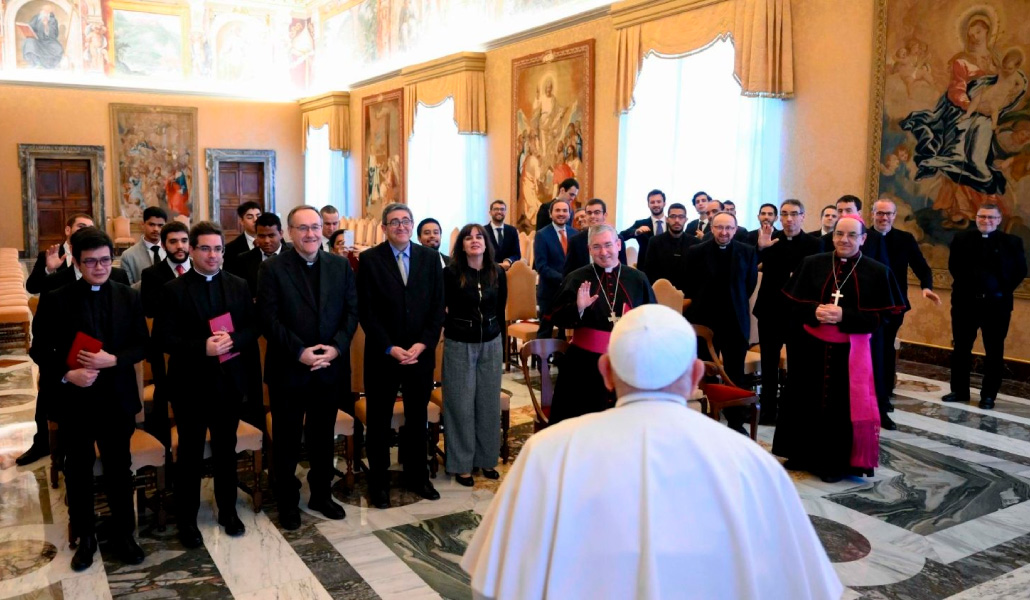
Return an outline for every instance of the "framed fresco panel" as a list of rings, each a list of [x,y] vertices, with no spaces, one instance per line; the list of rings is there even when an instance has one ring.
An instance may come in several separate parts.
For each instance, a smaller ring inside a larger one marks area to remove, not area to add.
[[[386,204],[393,202],[405,202],[406,171],[403,108],[403,89],[398,89],[364,98],[362,102],[362,153],[364,164],[362,174],[363,214],[375,218]]]
[[[190,107],[171,107],[123,104],[110,104],[113,154],[116,160],[115,187],[117,214],[128,217],[132,222],[141,222],[142,212],[147,206],[159,206],[168,211],[170,219],[180,214],[195,220],[196,197],[195,175],[197,168],[197,109]]]
[[[556,197],[559,184],[566,178],[575,177],[580,185],[579,194],[582,199],[592,196],[594,43],[592,39],[583,42],[514,59],[512,65],[512,196],[515,207],[515,225],[521,231],[534,231],[536,214],[540,206]]]
[[[934,272],[934,285],[949,289],[948,247],[956,232],[975,227],[975,211],[986,202],[1000,205],[1004,217],[1001,227],[1030,245],[1030,104],[1026,57],[1030,50],[1030,28],[1021,26],[1030,12],[1030,0],[963,0],[934,4],[919,0],[877,0],[867,198],[891,198],[898,208],[895,226],[914,234]],[[1025,281],[1016,294],[1030,298],[1030,286]]]
[[[120,76],[142,76],[162,79],[179,80],[189,75],[191,64],[189,56],[189,10],[187,6],[165,6],[131,1],[111,0],[106,5],[112,26],[108,28],[109,74]]]

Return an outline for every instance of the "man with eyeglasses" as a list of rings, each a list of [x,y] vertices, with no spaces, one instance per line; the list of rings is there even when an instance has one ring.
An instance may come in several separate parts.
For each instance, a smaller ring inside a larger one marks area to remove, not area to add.
[[[1013,293],[1027,275],[1027,265],[1022,238],[1001,231],[1002,214],[998,205],[987,203],[980,206],[976,214],[976,228],[957,233],[950,244],[949,270],[953,278],[951,315],[954,347],[951,358],[951,392],[943,397],[944,402],[968,402],[970,398],[970,373],[971,353],[979,329],[982,333],[985,352],[984,371],[979,404],[980,408],[993,409],[1002,378],[1004,347],[1013,308]]]
[[[321,250],[321,217],[315,206],[303,205],[291,209],[286,220],[293,248],[263,262],[258,273],[258,313],[266,340],[265,381],[268,386],[273,426],[275,488],[280,524],[286,530],[296,530],[302,525],[298,508],[300,483],[295,474],[303,435],[310,466],[307,476],[310,492],[308,507],[330,519],[345,518],[345,509],[332,500],[331,487],[334,474],[334,431],[340,399],[350,395],[350,346],[357,324],[357,297],[355,277],[346,259]]]
[[[70,238],[72,234],[86,227],[94,227],[94,221],[90,215],[83,213],[76,213],[69,216],[64,229],[65,241],[60,245],[53,245],[38,254],[37,259],[29,276],[26,281],[26,290],[31,294],[37,294],[44,291],[43,282],[48,276],[60,270],[70,269],[72,265],[72,257],[70,245]]]
[[[391,423],[398,392],[402,393],[405,425],[401,433],[399,454],[403,457],[403,482],[408,490],[428,500],[436,500],[441,497],[429,480],[426,457],[427,439],[427,407],[432,389],[436,349],[440,340],[444,317],[443,269],[437,252],[410,242],[414,221],[410,208],[405,204],[390,203],[383,210],[382,225],[387,240],[363,253],[358,274],[358,303],[361,323],[366,336],[364,355],[364,377],[367,402],[367,454],[369,462],[369,503],[376,508],[390,507],[389,484]]]
[[[113,247],[110,236],[94,228],[84,228],[71,236],[73,264],[82,278],[42,295],[33,324],[33,339],[30,356],[40,369],[40,397],[45,393],[62,400],[53,409],[65,458],[64,468],[72,543],[78,542],[70,566],[77,572],[91,567],[97,547],[95,531],[93,472],[97,448],[103,465],[103,480],[111,515],[108,526],[111,553],[127,564],[140,565],[145,555],[134,539],[135,514],[133,509],[130,440],[135,429],[135,416],[141,409],[135,366],[144,356],[148,335],[139,292],[124,284],[110,281]]]
[[[910,267],[919,280],[922,296],[937,305],[941,306],[941,299],[933,290],[933,278],[932,271],[924,257],[914,236],[909,232],[900,230],[894,227],[897,211],[896,203],[888,199],[881,199],[873,204],[874,228],[883,236],[890,263],[889,265],[899,284],[901,290],[906,312],[911,309],[908,294],[907,274]],[[877,395],[881,405],[890,406],[890,399],[894,390],[896,375],[896,352],[894,346],[895,339],[904,319],[904,312],[889,319],[884,326],[881,338],[882,376],[878,378]]]
[[[490,221],[486,226],[490,234],[490,240],[494,250],[495,261],[506,271],[516,262],[522,259],[518,230],[513,226],[506,223],[507,206],[504,201],[499,199],[493,201],[490,206]]]
[[[666,218],[668,229],[665,233],[656,236],[650,241],[647,258],[638,266],[652,283],[665,278],[678,290],[684,290],[686,286],[687,265],[686,261],[687,249],[700,242],[695,236],[685,235],[685,227],[687,219],[687,209],[682,203],[674,203],[668,207]]]
[[[259,399],[246,397],[253,392],[251,382],[260,379],[257,316],[250,290],[245,280],[222,270],[224,255],[224,237],[220,228],[210,222],[198,222],[191,228],[189,235],[192,269],[167,284],[162,292],[160,309],[154,325],[155,344],[168,356],[168,376],[164,384],[174,409],[178,436],[178,446],[175,474],[175,498],[179,541],[187,548],[198,548],[204,543],[197,523],[206,436],[210,443],[214,475],[214,491],[219,523],[230,537],[243,536],[245,528],[236,511],[237,493],[236,436],[245,398],[249,403]]]
[[[721,353],[724,370],[734,386],[743,386],[744,364],[750,336],[750,298],[756,286],[758,277],[756,251],[751,246],[733,239],[736,231],[736,217],[724,211],[709,216],[709,228],[713,236],[687,250],[687,272],[684,292],[686,297],[692,300],[686,315],[691,323],[708,327],[714,334],[713,344],[716,352]],[[743,406],[723,410],[730,429],[748,435],[743,426],[748,411]]]
[[[568,250],[563,271],[565,278],[573,271],[590,263],[590,255],[588,247],[588,230],[581,230],[570,237],[568,243]],[[606,220],[606,204],[602,199],[594,198],[587,202],[584,211],[586,215],[588,228],[604,224]],[[618,255],[620,264],[626,264],[626,256],[624,247],[620,244]]]
[[[699,238],[703,241],[712,239],[714,234],[711,225],[711,221],[718,213],[725,212],[731,215],[736,219],[736,215],[725,210],[725,205],[722,201],[716,200],[711,200],[705,206],[705,215],[708,220],[709,226]],[[737,226],[734,231],[732,239],[747,244],[748,234],[747,230]]]

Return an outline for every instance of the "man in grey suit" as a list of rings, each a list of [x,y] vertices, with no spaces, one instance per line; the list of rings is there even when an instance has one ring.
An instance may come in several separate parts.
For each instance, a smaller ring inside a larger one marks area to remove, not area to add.
[[[143,234],[138,242],[128,249],[124,251],[121,257],[121,268],[125,270],[132,285],[138,289],[142,271],[147,268],[159,263],[167,257],[161,242],[161,230],[168,220],[168,216],[164,209],[154,206],[146,208],[143,213]]]

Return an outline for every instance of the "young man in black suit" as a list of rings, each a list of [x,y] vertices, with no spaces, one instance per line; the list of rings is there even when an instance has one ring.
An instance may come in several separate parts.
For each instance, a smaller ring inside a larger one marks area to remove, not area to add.
[[[414,220],[410,209],[405,204],[391,203],[384,208],[382,220],[386,241],[362,253],[358,279],[360,321],[366,335],[364,361],[366,397],[368,402],[367,441],[370,504],[378,508],[389,508],[390,431],[394,405],[398,392],[402,391],[405,417],[400,452],[404,458],[404,483],[408,489],[431,501],[441,497],[429,481],[426,460],[426,435],[427,406],[432,388],[436,349],[440,339],[444,316],[443,270],[437,252],[411,242]]]
[[[231,265],[226,265],[226,270],[247,281],[253,298],[257,296],[257,279],[259,268],[263,262],[282,253],[292,247],[289,243],[284,242],[280,218],[274,213],[263,213],[257,219],[255,225],[255,247],[237,257]]]
[[[692,199],[692,204],[698,214],[698,219],[689,222],[686,226],[685,233],[700,239],[708,230],[709,222],[707,216],[706,209],[707,205],[711,200],[710,196],[704,191],[700,191],[695,193]]]
[[[54,245],[39,253],[32,270],[26,282],[26,290],[31,294],[37,294],[44,291],[43,284],[47,276],[61,270],[71,268],[72,260],[69,243],[71,235],[83,228],[95,226],[91,216],[84,213],[77,213],[72,215],[67,219],[64,231],[65,235],[65,242],[60,245]]]
[[[268,385],[274,434],[275,491],[279,507],[279,520],[283,529],[296,530],[301,524],[298,508],[300,483],[295,475],[303,433],[310,465],[307,477],[311,492],[308,507],[331,519],[344,519],[345,510],[331,499],[331,486],[334,473],[334,430],[338,406],[350,390],[350,344],[358,323],[356,286],[354,275],[346,259],[321,251],[321,218],[317,208],[305,204],[291,210],[286,221],[294,248],[264,262],[259,269],[257,308],[267,345],[264,379]]]
[[[254,247],[256,236],[256,220],[264,212],[261,205],[253,201],[247,201],[237,207],[238,220],[241,232],[237,237],[225,246],[225,260],[227,267],[232,265],[236,258]]]
[[[135,519],[133,507],[130,442],[141,405],[134,364],[143,359],[148,336],[139,293],[128,286],[109,281],[114,245],[106,234],[94,228],[86,228],[73,236],[72,252],[74,265],[83,274],[81,279],[42,295],[33,324],[33,340],[30,355],[40,370],[40,394],[47,393],[60,400],[53,410],[65,456],[64,466],[71,534],[79,542],[70,565],[77,572],[91,566],[97,547],[94,518],[93,468],[96,457],[94,443],[99,449],[111,519],[109,528],[111,548],[125,563],[140,564],[145,555],[133,538]],[[74,367],[67,364],[76,338],[81,333],[99,341],[103,346],[96,352],[83,349],[74,356]]]
[[[883,242],[883,234],[872,228],[866,228],[866,241],[860,249],[863,255],[873,259],[888,267],[890,263],[886,246]],[[836,200],[836,207],[839,218],[848,215],[857,215],[861,219],[862,200],[852,195],[845,195]],[[826,252],[834,251],[833,232],[821,236],[821,251]]]
[[[222,271],[224,238],[220,229],[211,222],[199,222],[192,227],[189,236],[193,269],[167,284],[162,292],[160,310],[154,324],[154,335],[161,350],[169,355],[167,387],[175,413],[179,441],[176,466],[175,495],[179,540],[188,548],[198,548],[203,542],[197,523],[206,432],[210,431],[218,522],[231,537],[243,535],[245,528],[236,511],[236,433],[250,380],[260,378],[256,312],[250,291],[243,279]],[[230,332],[223,322],[231,324]]]
[[[665,278],[678,290],[685,290],[688,272],[686,260],[688,248],[701,242],[696,237],[685,234],[684,230],[686,222],[687,209],[682,203],[673,203],[668,208],[666,219],[670,227],[666,232],[653,238],[649,245],[649,253],[644,261],[638,262],[638,267],[647,277],[651,283]]]
[[[551,207],[555,200],[565,201],[570,207],[570,223],[571,221],[571,211],[574,211],[579,191],[579,186],[578,181],[573,178],[569,178],[562,181],[559,185],[557,197],[553,200],[540,206],[537,212],[535,229],[538,231],[550,225],[552,221],[551,216]]]
[[[490,234],[489,238],[494,250],[495,261],[506,271],[517,261],[521,259],[521,251],[518,232],[514,226],[505,223],[507,208],[505,201],[497,199],[490,204],[490,221],[486,226]]]
[[[161,229],[161,243],[166,253],[165,260],[144,269],[141,274],[140,281],[140,290],[145,314],[149,318],[156,318],[164,285],[189,271],[191,267],[189,237],[189,229],[184,223],[173,220]]]
[[[645,259],[648,243],[654,236],[663,234],[667,229],[667,225],[664,214],[666,201],[666,196],[661,190],[655,189],[648,193],[647,200],[650,216],[635,222],[628,228],[619,234],[620,239],[625,243],[632,239],[636,239],[639,247],[637,264],[641,264]]]

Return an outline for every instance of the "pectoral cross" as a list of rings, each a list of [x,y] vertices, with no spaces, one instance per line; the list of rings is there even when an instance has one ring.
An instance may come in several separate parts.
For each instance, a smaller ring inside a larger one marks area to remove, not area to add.
[[[621,317],[617,316],[613,311],[608,318],[608,321],[614,325],[615,324],[619,321]]]
[[[830,296],[834,298],[834,306],[839,306],[839,301],[843,296],[843,295],[839,289],[838,289]]]

